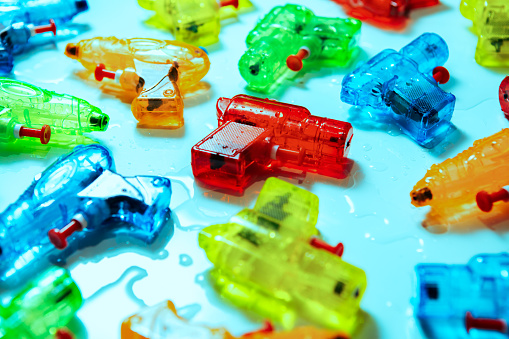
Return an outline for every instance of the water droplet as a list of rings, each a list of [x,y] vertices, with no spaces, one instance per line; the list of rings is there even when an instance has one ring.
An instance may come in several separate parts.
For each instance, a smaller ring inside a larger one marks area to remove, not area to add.
[[[364,151],[370,151],[372,148],[373,147],[369,144],[365,144],[361,147],[363,147]]]
[[[372,169],[378,172],[381,172],[387,170],[388,166],[382,163],[377,163],[379,162],[375,163],[374,163],[369,166]]]
[[[189,255],[185,254],[180,254],[179,259],[179,264],[182,266],[187,267],[192,265],[193,264],[193,260],[192,259]]]

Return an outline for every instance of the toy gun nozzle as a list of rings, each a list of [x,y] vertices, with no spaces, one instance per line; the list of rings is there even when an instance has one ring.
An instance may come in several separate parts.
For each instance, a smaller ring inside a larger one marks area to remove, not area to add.
[[[77,59],[78,58],[79,50],[78,46],[76,44],[72,43],[68,43],[66,46],[65,55],[73,59]]]
[[[431,200],[433,197],[431,190],[427,187],[424,187],[424,188],[416,190],[411,192],[411,196],[414,203],[419,205],[422,206],[427,200]]]
[[[104,64],[101,64],[97,65],[95,70],[94,73],[95,78],[97,81],[101,81],[105,78],[113,79],[113,81],[116,77],[116,72],[110,71],[105,69],[105,65]]]
[[[344,245],[341,243],[339,243],[334,247],[325,242],[324,241],[317,238],[313,237],[310,242],[310,245],[314,247],[319,249],[323,249],[327,251],[340,257],[342,257],[344,250]]]
[[[242,336],[242,338],[244,338],[252,336],[258,334],[265,334],[274,332],[274,328],[273,324],[269,321],[266,321],[263,328],[259,330],[247,333]]]
[[[467,312],[465,318],[465,325],[468,334],[472,328],[484,330],[488,330],[495,331],[502,333],[507,333],[508,327],[507,329],[507,324],[504,320],[500,319],[475,318],[474,318],[471,313],[472,312]]]
[[[90,126],[95,127],[96,127],[100,130],[105,130],[109,122],[109,118],[107,115],[98,113],[92,113],[89,118],[89,122]]]
[[[49,125],[44,125],[40,130],[38,129],[28,128],[21,125],[17,125],[15,131],[15,135],[16,137],[22,139],[20,138],[26,137],[39,138],[41,143],[42,144],[47,144],[49,141],[51,137],[51,129]]]
[[[481,191],[477,193],[476,198],[476,202],[480,210],[484,212],[489,212],[493,209],[493,204],[498,201],[502,201],[509,202],[509,192],[505,187],[499,191],[490,194],[485,191]]]
[[[504,79],[501,83],[499,90],[499,98],[502,110],[505,114],[508,119],[509,117],[509,76],[508,76],[504,78]]]
[[[239,0],[221,0],[220,3],[220,7],[230,6],[230,5],[235,7],[237,10],[239,6]]]
[[[450,74],[448,70],[444,67],[440,66],[434,68],[432,73],[433,75],[433,77],[438,84],[443,84],[447,83],[450,79]]]
[[[33,30],[34,34],[38,34],[46,32],[52,32],[54,36],[55,34],[56,36],[56,25],[53,19],[49,19],[50,23],[49,25],[43,25],[34,27]]]
[[[51,242],[57,249],[62,250],[66,248],[68,244],[67,238],[77,231],[81,231],[87,227],[87,222],[83,215],[79,214],[72,219],[70,223],[60,230],[57,229],[53,229],[48,232],[48,236]]]
[[[291,55],[287,58],[286,63],[288,68],[293,71],[297,72],[301,70],[303,68],[303,64],[302,60],[308,58],[310,55],[310,50],[306,47],[301,47],[299,51],[296,55]]]
[[[74,339],[72,335],[68,330],[60,329],[55,334],[55,339]]]

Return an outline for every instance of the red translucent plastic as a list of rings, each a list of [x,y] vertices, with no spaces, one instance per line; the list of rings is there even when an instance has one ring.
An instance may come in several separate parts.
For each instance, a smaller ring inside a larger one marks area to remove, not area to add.
[[[201,183],[235,193],[242,194],[245,188],[255,181],[274,173],[279,169],[286,168],[306,172],[310,172],[341,179],[346,177],[352,163],[346,159],[353,134],[351,123],[314,116],[304,107],[243,95],[238,95],[233,98],[220,98],[217,103],[218,128],[192,148],[192,166],[195,177]]]
[[[509,121],[509,76],[507,76],[502,82],[499,89],[499,97],[502,110],[505,114],[506,117]]]
[[[333,0],[342,5],[348,15],[361,20],[385,28],[399,29],[404,27],[409,15],[410,10],[438,5],[440,0]]]
[[[259,330],[252,332],[247,333],[242,336],[242,338],[244,338],[259,334],[266,334],[274,332],[274,330],[275,330],[273,325],[270,321],[266,321],[263,328]]]
[[[467,312],[465,319],[465,326],[468,334],[471,329],[478,329],[483,330],[496,331],[502,333],[507,333],[508,327],[507,329],[507,324],[504,320],[500,319],[474,318],[470,312]]]

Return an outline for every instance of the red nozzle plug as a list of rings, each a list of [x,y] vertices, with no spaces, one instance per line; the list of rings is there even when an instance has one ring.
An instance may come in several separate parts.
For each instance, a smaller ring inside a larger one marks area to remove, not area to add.
[[[50,19],[50,23],[49,25],[45,25],[39,26],[34,27],[34,33],[37,34],[43,33],[46,32],[53,32],[54,35],[56,35],[56,25],[53,19]]]
[[[82,231],[84,227],[82,223],[76,219],[72,219],[70,223],[60,230],[53,229],[48,232],[48,236],[52,244],[58,249],[62,250],[66,248],[68,244],[67,239],[72,234],[77,231]]]
[[[104,64],[98,64],[96,68],[94,73],[96,81],[102,81],[105,77],[111,79],[115,79],[116,75],[116,73],[112,71],[106,70]]]
[[[252,332],[247,333],[242,336],[243,338],[246,337],[251,336],[256,334],[260,334],[271,333],[274,331],[274,327],[272,323],[270,321],[266,321],[263,328],[259,330]]]
[[[476,201],[478,206],[482,211],[486,212],[490,212],[493,208],[493,204],[498,201],[505,201],[505,202],[509,201],[509,192],[505,189],[501,189],[500,191],[490,194],[485,191],[481,191],[477,193],[476,197]]]
[[[433,75],[433,77],[438,84],[443,84],[447,83],[450,79],[450,74],[448,70],[444,67],[440,66],[434,68],[432,73]]]
[[[466,312],[465,325],[468,334],[472,328],[484,330],[488,330],[495,331],[502,333],[507,333],[507,325],[505,321],[501,319],[474,318],[470,312]]]
[[[303,64],[302,60],[308,58],[310,54],[310,52],[308,48],[302,47],[296,55],[291,55],[287,58],[286,63],[288,68],[293,71],[297,72],[301,70],[303,68]]]
[[[230,5],[235,7],[237,10],[239,6],[239,0],[223,0],[221,1],[220,2],[220,7],[230,6]]]
[[[340,243],[334,247],[325,242],[324,241],[317,238],[313,237],[310,242],[311,246],[312,246],[319,249],[323,249],[340,257],[343,255],[344,249],[344,244]]]
[[[509,76],[507,76],[501,83],[499,90],[499,96],[500,102],[502,109],[506,115],[506,119],[507,117],[509,120]]]
[[[67,330],[61,329],[57,331],[55,335],[55,339],[73,339],[73,337],[71,333]]]
[[[28,137],[39,138],[41,142],[41,144],[47,144],[49,141],[51,137],[51,129],[49,125],[44,125],[40,130],[38,129],[29,128],[22,126],[19,131],[19,136],[22,137]]]

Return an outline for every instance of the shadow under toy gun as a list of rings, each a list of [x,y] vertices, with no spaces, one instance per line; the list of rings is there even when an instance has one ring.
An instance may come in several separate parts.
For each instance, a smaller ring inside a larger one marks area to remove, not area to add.
[[[314,116],[304,107],[243,95],[237,95],[231,99],[227,98],[220,98],[217,103],[218,128],[198,143],[192,149],[192,167],[195,178],[205,185],[226,190],[233,193],[242,194],[247,186],[269,174],[277,174],[277,170],[284,167],[304,172],[311,172],[335,178],[345,178],[352,164],[347,158],[353,134],[352,126],[347,122]]]
[[[284,328],[292,328],[299,317],[322,327],[343,331],[348,336],[354,331],[362,317],[360,303],[367,284],[364,271],[342,260],[343,245],[331,246],[316,237],[318,231],[315,227],[318,215],[318,198],[312,193],[275,178],[269,178],[263,187],[253,209],[245,209],[230,219],[228,223],[206,227],[199,233],[199,244],[215,267],[211,272],[211,280],[221,296],[238,306],[283,325]]]
[[[69,147],[88,142],[84,134],[96,131],[106,131],[110,118],[98,108],[79,98],[69,95],[52,92],[27,83],[7,78],[0,78],[0,143],[29,144],[33,144],[34,139],[28,140],[17,140],[26,137],[40,139],[36,141],[51,146]]]
[[[419,207],[428,205],[432,207],[427,219],[437,225],[447,225],[473,217],[483,217],[476,205],[476,196],[479,191],[495,192],[508,183],[509,179],[505,166],[509,150],[509,129],[505,129],[489,137],[475,141],[473,146],[454,157],[446,160],[439,164],[432,165],[423,178],[414,187],[410,195],[414,206]],[[504,204],[494,206],[497,213],[505,214]]]
[[[509,338],[508,324],[509,314],[506,307],[507,301],[506,291],[508,287],[509,256],[506,252],[498,254],[484,254],[475,256],[465,265],[423,264],[416,265],[417,287],[417,296],[415,303],[416,315],[427,337],[435,339],[446,338],[468,339],[472,338],[485,339],[505,339]]]
[[[347,15],[383,28],[396,29],[403,28],[408,20],[410,12],[416,9],[429,7],[439,5],[439,0],[367,0],[360,1],[356,0],[333,0],[341,5],[342,5]]]
[[[171,194],[171,185],[168,179],[155,176],[146,176],[124,177],[114,172],[113,158],[105,147],[99,145],[77,146],[72,152],[58,160],[36,178],[24,193],[0,215],[0,282],[19,280],[38,271],[48,263],[44,259],[55,259],[62,261],[78,249],[94,245],[107,238],[125,236],[137,239],[147,244],[153,243],[168,220]]]
[[[0,306],[0,334],[2,339],[59,339],[65,331],[59,329],[67,325],[75,315],[83,303],[81,292],[67,271],[61,268],[51,268],[30,281],[6,306]]]
[[[452,126],[450,122],[454,109],[456,99],[454,95],[444,92],[437,84],[449,81],[449,73],[442,65],[447,61],[449,54],[447,45],[441,37],[433,33],[425,33],[410,43],[398,52],[391,49],[384,50],[343,79],[341,93],[341,100],[346,103],[357,106],[375,108],[378,115],[389,115],[397,125],[401,127],[404,132],[422,146],[429,148],[433,147],[445,138]]]
[[[460,6],[460,10],[463,16],[473,22],[473,27],[478,37],[478,41],[476,51],[475,58],[478,64],[489,67],[505,67],[509,66],[509,3],[505,0],[462,0]]]
[[[148,22],[159,28],[168,29],[174,36],[176,40],[200,46],[207,46],[219,42],[219,36],[221,25],[221,20],[235,18],[240,10],[252,7],[250,0],[142,0],[138,0],[139,5],[147,10],[154,11],[156,15]]]
[[[139,313],[126,319],[122,324],[121,331],[121,339],[159,339],[157,338],[172,339],[190,338],[197,339],[307,339],[311,338],[316,339],[345,339],[349,338],[341,332],[322,329],[311,327],[300,327],[290,331],[276,332],[270,323],[262,330],[246,334],[240,337],[235,337],[224,328],[210,328],[203,326],[192,325],[178,314],[174,304],[170,301],[166,301],[152,307],[144,309]]]
[[[361,21],[349,18],[345,19],[320,17],[316,16],[311,10],[303,6],[287,4],[287,5],[274,7],[256,26],[248,35],[246,41],[248,49],[241,58],[239,62],[239,69],[242,76],[248,84],[248,88],[259,92],[268,93],[274,90],[286,78],[290,77],[301,71],[305,64],[320,66],[337,66],[344,67],[355,57],[358,51],[358,40],[360,35]]]
[[[95,74],[96,80],[100,81],[105,77],[116,80],[112,85],[124,92],[132,94],[136,97],[131,104],[132,113],[143,127],[155,127],[178,128],[184,125],[183,110],[184,106],[182,94],[195,90],[200,81],[207,73],[210,67],[208,56],[204,50],[182,42],[140,38],[130,39],[118,39],[114,37],[98,37],[93,39],[83,40],[75,44],[71,43],[67,45],[65,53],[68,57],[79,60],[83,66]]]

